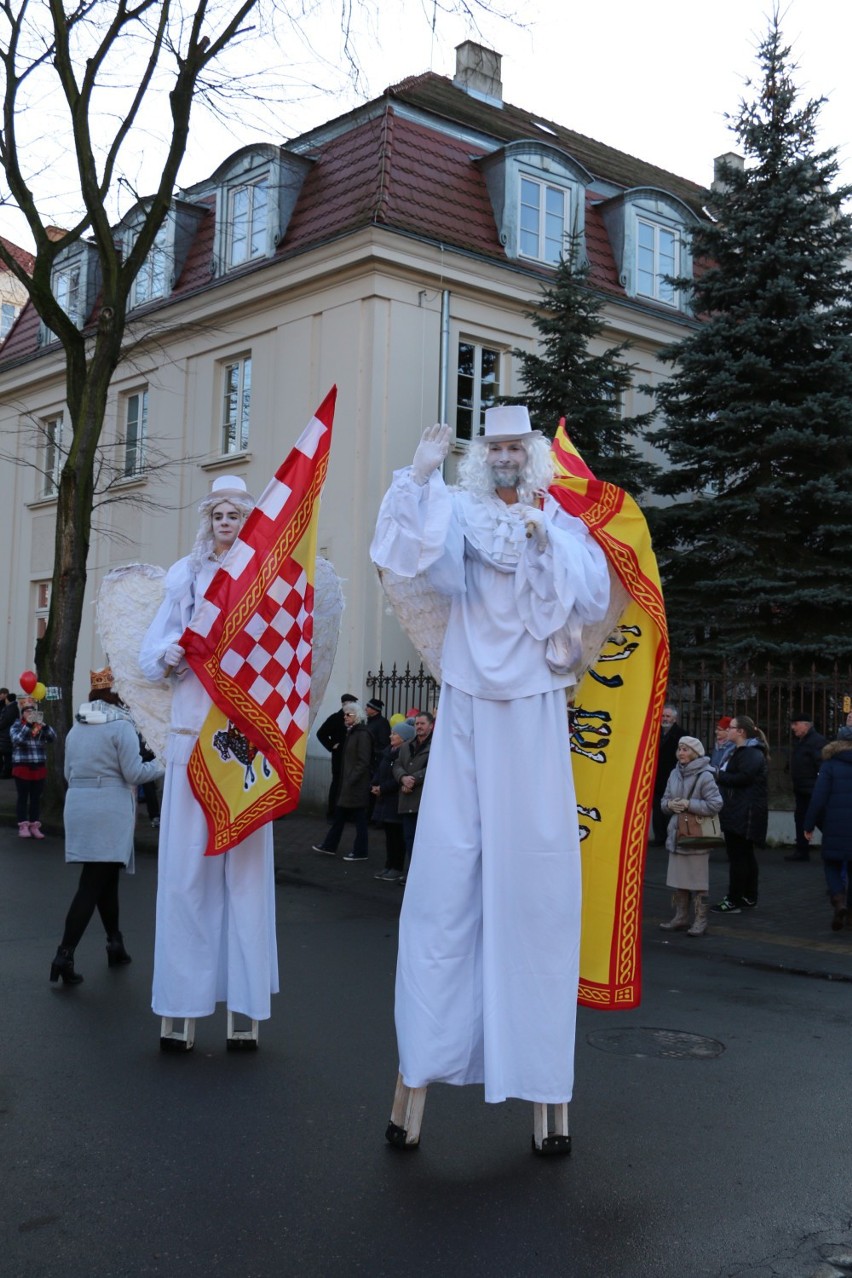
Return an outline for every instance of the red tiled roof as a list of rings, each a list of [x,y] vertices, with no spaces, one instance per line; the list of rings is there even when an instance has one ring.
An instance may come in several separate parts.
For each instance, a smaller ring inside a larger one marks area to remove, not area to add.
[[[0,236],[0,242],[11,257],[25,270],[27,274],[32,274],[35,261],[33,254],[22,248],[5,237]],[[7,265],[0,260],[0,270],[8,270]]]
[[[430,73],[391,87],[384,97],[302,137],[299,150],[313,160],[275,258],[281,260],[369,225],[379,225],[493,260],[509,262],[499,234],[479,160],[493,151],[493,145],[476,146],[455,136],[450,128],[429,126],[436,117],[501,143],[531,137],[557,144],[585,166],[598,181],[598,193],[587,196],[586,245],[592,286],[611,295],[625,296],[598,204],[601,187],[656,185],[678,196],[699,212],[704,193],[698,186],[556,125],[548,126],[546,139],[536,127],[537,117],[510,106],[495,107],[470,96],[448,80]],[[170,298],[151,305],[151,310],[212,284],[216,222],[216,197],[210,193],[194,197],[208,207]],[[37,352],[38,316],[27,306],[0,353],[0,365]],[[240,274],[265,269],[268,258],[249,263]],[[528,272],[549,278],[549,270],[525,262]]]

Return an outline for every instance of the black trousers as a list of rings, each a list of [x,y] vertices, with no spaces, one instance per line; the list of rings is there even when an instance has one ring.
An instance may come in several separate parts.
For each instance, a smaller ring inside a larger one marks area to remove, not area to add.
[[[810,845],[804,835],[804,819],[812,797],[811,793],[797,790],[793,793],[795,798],[794,821],[795,827],[796,849],[798,855],[809,857]]]
[[[124,865],[119,862],[84,862],[82,867],[78,888],[65,920],[65,927],[61,944],[70,949],[76,948],[97,908],[108,938],[119,931],[119,901],[118,892],[119,874]]]
[[[729,883],[728,896],[735,904],[741,904],[744,897],[755,903],[758,897],[758,865],[752,841],[730,831],[725,831],[724,835],[729,864]]]

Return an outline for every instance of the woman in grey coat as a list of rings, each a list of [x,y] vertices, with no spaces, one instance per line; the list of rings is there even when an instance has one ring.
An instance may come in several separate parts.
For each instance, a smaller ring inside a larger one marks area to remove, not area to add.
[[[50,981],[74,985],[84,980],[74,969],[74,952],[96,907],[106,930],[108,963],[110,967],[130,963],[119,927],[118,881],[121,868],[134,872],[134,833],[137,787],[164,774],[158,761],[142,761],[137,732],[127,711],[111,688],[112,676],[108,669],[93,673],[90,701],[81,706],[65,744],[65,777],[68,784],[64,809],[65,861],[82,863],[79,885],[66,917],[63,937],[50,969]]]
[[[678,820],[680,813],[688,812],[703,818],[719,813],[724,803],[710,763],[700,739],[684,735],[678,742],[676,753],[678,763],[669,776],[661,802],[663,814],[671,814],[668,824],[666,841],[669,857],[666,884],[673,888],[674,918],[660,925],[661,930],[686,930],[689,936],[703,936],[707,927],[710,844],[696,851],[678,843]],[[690,896],[693,900],[695,913],[693,925],[688,927]]]

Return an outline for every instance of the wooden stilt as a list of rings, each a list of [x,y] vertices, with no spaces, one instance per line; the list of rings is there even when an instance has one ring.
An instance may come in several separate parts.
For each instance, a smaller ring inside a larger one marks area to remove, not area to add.
[[[535,1153],[545,1155],[568,1155],[571,1151],[571,1140],[568,1121],[568,1102],[552,1105],[553,1115],[552,1126],[549,1117],[549,1108],[547,1104],[534,1103],[534,1128],[532,1140],[532,1148]]]
[[[191,1051],[194,1045],[195,1020],[191,1018],[183,1018],[183,1030],[179,1031],[174,1030],[174,1018],[162,1017],[161,1023],[160,1049],[164,1051],[179,1052]]]
[[[229,1010],[227,1014],[227,1051],[256,1051],[258,1047],[259,1024],[257,1020],[250,1020],[250,1029],[240,1030],[235,1029],[234,1013]]]
[[[421,1127],[427,1089],[424,1087],[413,1089],[406,1086],[400,1073],[397,1079],[391,1118],[385,1133],[387,1141],[396,1148],[411,1149],[419,1145]]]

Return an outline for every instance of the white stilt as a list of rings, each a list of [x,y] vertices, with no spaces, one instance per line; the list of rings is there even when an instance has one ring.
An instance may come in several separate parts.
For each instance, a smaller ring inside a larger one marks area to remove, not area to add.
[[[235,1014],[228,1009],[227,1018],[227,1050],[248,1051],[258,1050],[258,1042],[259,1024],[257,1020],[250,1020],[250,1029],[242,1030],[236,1030],[234,1020]]]
[[[414,1089],[406,1086],[400,1073],[397,1079],[393,1105],[390,1121],[386,1130],[386,1140],[396,1148],[414,1148],[418,1146],[427,1090],[426,1086]]]
[[[571,1141],[568,1122],[568,1102],[552,1105],[553,1115],[552,1127],[549,1122],[549,1105],[534,1103],[534,1126],[532,1146],[535,1153],[547,1155],[562,1155],[569,1154],[571,1150]]]
[[[183,1018],[183,1031],[174,1031],[174,1018],[162,1017],[161,1025],[160,1047],[162,1051],[180,1052],[192,1050],[194,1044],[195,1020],[191,1018]]]

